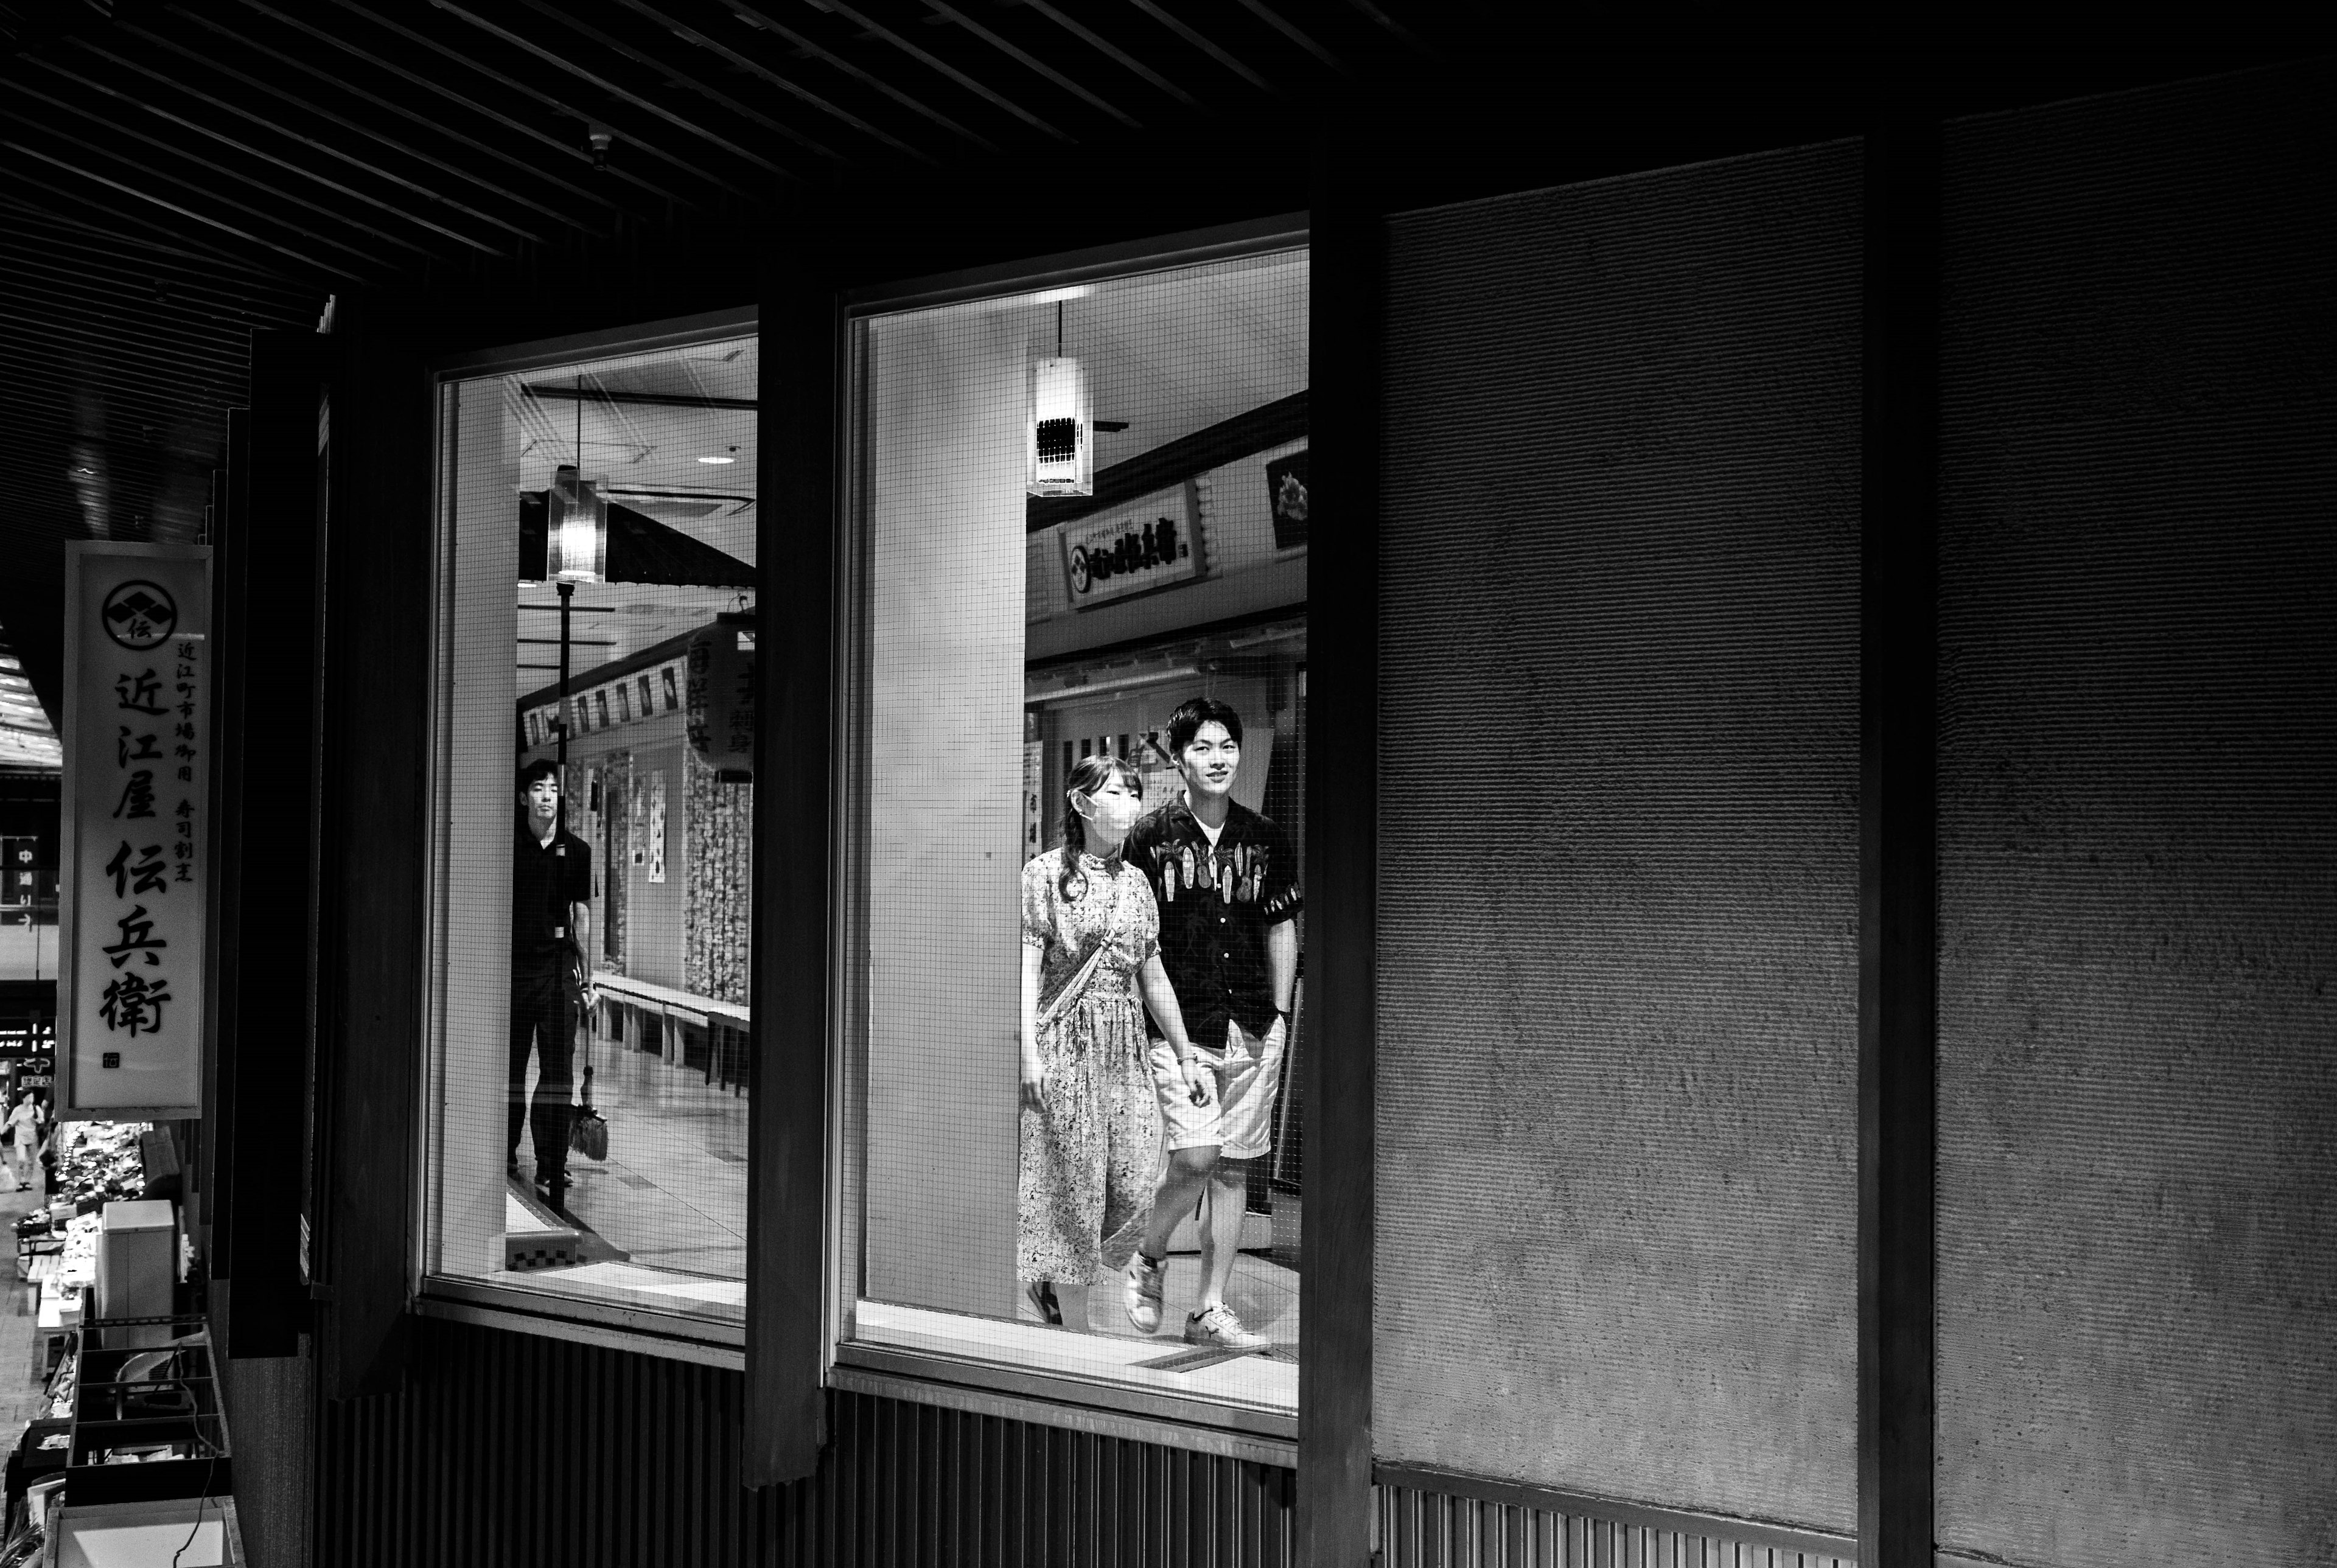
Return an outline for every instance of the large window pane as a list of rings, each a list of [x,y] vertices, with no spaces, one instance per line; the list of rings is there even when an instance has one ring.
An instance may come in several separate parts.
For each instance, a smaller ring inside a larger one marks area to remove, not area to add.
[[[430,1271],[443,1278],[523,1288],[580,1304],[738,1322],[744,1307],[752,710],[745,702],[755,640],[756,339],[738,337],[448,383],[442,387],[445,549],[439,1038],[432,1086]]]
[[[1292,1087],[1306,1033],[1298,952],[1305,664],[1306,258],[1290,250],[1055,290],[862,317],[854,326],[852,516],[857,538],[847,851],[851,950],[845,1026],[849,1348],[937,1354],[994,1368],[1042,1372],[1286,1415],[1295,1409],[1303,1175]]]

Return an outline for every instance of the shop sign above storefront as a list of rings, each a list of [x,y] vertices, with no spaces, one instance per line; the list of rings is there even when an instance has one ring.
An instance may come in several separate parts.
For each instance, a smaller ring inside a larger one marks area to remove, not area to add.
[[[200,1116],[210,776],[210,550],[206,547],[82,541],[66,545],[64,765],[61,842],[57,1115],[68,1118],[165,1120]]]
[[[1157,589],[1198,579],[1202,570],[1196,527],[1200,507],[1196,483],[1190,481],[1061,527],[1061,537],[1070,600],[1074,609],[1086,609]]]
[[[689,743],[726,783],[752,782],[756,726],[755,677],[757,617],[753,610],[719,614],[714,623],[693,633],[689,645],[687,726]]]

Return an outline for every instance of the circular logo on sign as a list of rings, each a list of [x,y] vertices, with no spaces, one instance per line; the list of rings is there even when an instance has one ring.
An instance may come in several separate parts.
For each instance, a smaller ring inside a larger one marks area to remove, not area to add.
[[[132,580],[118,585],[105,599],[101,612],[108,634],[118,645],[135,650],[145,650],[160,645],[171,636],[176,625],[176,604],[169,591],[151,581]]]
[[[1070,555],[1070,575],[1074,593],[1082,595],[1090,591],[1092,582],[1092,575],[1087,551],[1084,547],[1074,547]]]

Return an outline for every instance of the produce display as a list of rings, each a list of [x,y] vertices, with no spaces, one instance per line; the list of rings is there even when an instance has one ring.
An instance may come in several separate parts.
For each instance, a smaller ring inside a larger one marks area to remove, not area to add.
[[[139,1140],[150,1125],[140,1122],[64,1122],[57,1125],[53,1142],[55,1174],[51,1203],[66,1203],[75,1211],[86,1212],[111,1201],[137,1200],[145,1194],[145,1175]]]

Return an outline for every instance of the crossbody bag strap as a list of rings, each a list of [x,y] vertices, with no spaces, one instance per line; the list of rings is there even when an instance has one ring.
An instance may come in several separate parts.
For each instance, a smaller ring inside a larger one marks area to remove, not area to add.
[[[1043,1029],[1054,1022],[1078,1000],[1090,981],[1098,966],[1123,929],[1126,901],[1115,877],[1114,885],[1116,901],[1112,926],[1100,938],[1095,948],[1062,988],[1043,1004],[1033,1029]]]

